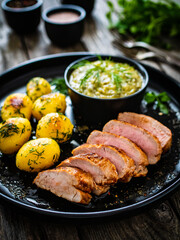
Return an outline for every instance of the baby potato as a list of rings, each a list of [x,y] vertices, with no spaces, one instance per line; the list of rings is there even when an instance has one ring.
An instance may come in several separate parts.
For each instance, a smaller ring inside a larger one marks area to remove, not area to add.
[[[52,138],[58,142],[59,143],[65,142],[70,139],[71,136],[73,131],[73,125],[70,120],[70,119],[65,116],[65,115],[58,113],[50,113],[45,116],[41,118],[41,119],[38,123],[36,131],[36,137],[38,138],[47,137]]]
[[[32,111],[32,102],[29,97],[25,94],[21,93],[10,94],[5,100],[1,111],[1,117],[3,120],[7,120],[8,118],[17,117],[21,117],[25,118],[30,119]]]
[[[18,152],[16,156],[16,166],[21,170],[23,170],[29,172],[38,172],[44,169],[46,169],[52,166],[58,161],[60,154],[60,148],[56,141],[52,139],[48,138],[40,138],[38,139],[32,140],[23,145]]]
[[[31,135],[31,129],[32,131],[31,125],[28,119],[22,118],[9,118],[4,122],[0,124],[0,151],[5,154],[12,154],[16,152],[20,149],[22,145],[28,141]]]
[[[32,108],[32,115],[38,120],[39,120],[44,116],[49,113],[57,112],[64,113],[66,108],[66,104],[65,97],[66,99],[65,95],[57,92],[53,93],[52,93],[45,95],[42,96],[35,101]]]
[[[27,94],[29,97],[33,102],[38,98],[43,95],[50,93],[51,93],[51,86],[48,81],[41,77],[35,77],[31,79],[28,83],[26,89]]]

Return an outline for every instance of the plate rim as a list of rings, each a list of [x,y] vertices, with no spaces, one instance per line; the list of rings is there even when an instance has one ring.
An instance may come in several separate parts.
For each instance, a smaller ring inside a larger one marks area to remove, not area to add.
[[[46,215],[56,216],[64,218],[72,218],[70,219],[76,218],[80,219],[89,218],[97,218],[111,216],[116,215],[122,213],[122,214],[131,212],[145,207],[159,201],[164,199],[166,197],[171,193],[176,190],[180,187],[180,177],[177,179],[168,186],[163,189],[152,196],[142,200],[140,202],[134,203],[130,205],[113,209],[97,211],[87,212],[66,212],[60,211],[41,208],[26,203],[21,201],[21,200],[10,197],[1,192],[0,193],[0,199],[1,197],[5,200],[16,205],[16,206],[38,213]],[[51,54],[25,61],[13,67],[8,69],[0,74],[0,78],[1,78],[13,72],[29,65],[34,64],[38,62],[45,61],[51,59],[75,56],[79,57],[85,56],[98,55],[98,53],[90,52],[68,52],[70,53],[65,53]],[[165,76],[176,85],[180,89],[180,83],[176,80],[168,75],[158,70],[157,69],[146,64],[141,63],[142,65],[151,69]],[[108,55],[106,54],[100,54],[103,55]],[[118,56],[117,54],[113,56]]]

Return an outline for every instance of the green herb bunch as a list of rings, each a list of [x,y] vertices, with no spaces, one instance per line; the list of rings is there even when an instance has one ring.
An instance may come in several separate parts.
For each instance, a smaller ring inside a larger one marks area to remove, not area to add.
[[[50,82],[51,85],[55,87],[54,91],[57,92],[57,91],[63,94],[68,95],[68,90],[66,85],[65,80],[64,78],[56,77],[58,78],[53,78]]]
[[[170,100],[170,98],[166,92],[163,92],[159,94],[155,94],[154,92],[147,92],[144,97],[144,99],[147,103],[148,104],[153,104],[156,110],[157,108],[164,114],[168,114],[169,112],[168,106],[166,105]]]
[[[180,37],[180,5],[179,5],[171,0],[161,0],[157,1],[147,0],[117,0],[117,4],[120,6],[119,10],[114,6],[113,1],[106,1],[109,7],[109,11],[106,15],[109,21],[110,28],[114,28],[118,30],[119,33],[125,35],[129,34],[133,36],[137,40],[146,42],[155,45],[161,45],[161,47],[170,47],[170,44],[165,44],[159,40],[161,36],[172,37]],[[113,14],[116,14],[117,20],[113,22]]]

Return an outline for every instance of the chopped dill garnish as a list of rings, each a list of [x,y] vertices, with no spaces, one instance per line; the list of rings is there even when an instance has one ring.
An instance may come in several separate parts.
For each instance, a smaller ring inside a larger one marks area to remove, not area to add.
[[[126,96],[130,95],[137,91],[141,88],[142,84],[142,78],[139,73],[137,69],[130,65],[126,63],[120,62],[116,62],[110,59],[105,59],[101,56],[97,56],[97,60],[92,61],[87,64],[83,60],[83,64],[75,65],[75,69],[72,73],[70,77],[70,84],[75,90],[88,96],[103,98],[114,98]]]
[[[94,67],[89,69],[88,69],[85,75],[81,80],[80,87],[82,87],[85,83],[86,81],[92,77],[93,77],[94,71],[96,71],[96,67]]]
[[[120,92],[121,87],[121,83],[123,79],[117,74],[116,73],[112,73],[111,76],[113,80],[115,85],[116,85],[117,92]]]
[[[101,82],[100,79],[100,75],[99,71],[97,71],[96,76],[96,80],[97,84],[95,84],[99,87]]]
[[[15,133],[18,133],[19,131],[19,126],[18,128],[15,124],[11,123],[7,123],[9,124],[6,124],[0,128],[0,134],[2,138],[10,137],[11,136]]]

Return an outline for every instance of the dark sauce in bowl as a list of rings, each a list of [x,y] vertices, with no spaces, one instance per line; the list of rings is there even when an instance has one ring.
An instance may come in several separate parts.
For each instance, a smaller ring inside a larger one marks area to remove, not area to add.
[[[37,0],[13,0],[9,2],[7,2],[7,6],[13,8],[22,8],[31,6],[37,3]]]

